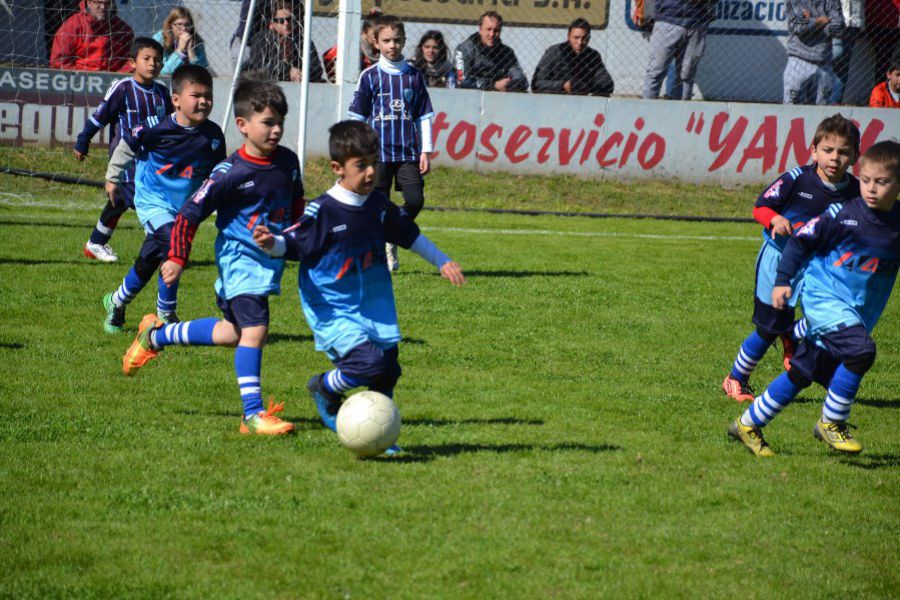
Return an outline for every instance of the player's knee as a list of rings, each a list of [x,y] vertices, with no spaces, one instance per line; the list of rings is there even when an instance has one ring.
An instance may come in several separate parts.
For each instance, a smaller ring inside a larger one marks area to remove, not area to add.
[[[424,192],[421,186],[408,186],[410,189],[404,188],[403,192],[404,202],[404,210],[410,218],[415,219],[415,218],[421,210],[424,204]]]
[[[857,375],[862,376],[873,366],[876,356],[876,351],[874,349],[861,354],[850,357],[844,360],[844,365],[846,369]]]
[[[811,380],[799,372],[797,368],[793,368],[788,371],[788,377],[795,386],[800,389],[804,389],[810,386],[812,382]]]
[[[757,326],[756,332],[759,337],[763,339],[767,343],[772,344],[777,339],[778,335],[770,330]]]
[[[139,255],[134,264],[134,268],[135,272],[142,281],[149,281],[153,276],[162,262],[156,258],[147,258]]]
[[[394,388],[402,373],[402,369],[394,357],[387,357],[383,364],[381,374],[371,382],[370,387],[376,391],[383,390],[390,391]]]

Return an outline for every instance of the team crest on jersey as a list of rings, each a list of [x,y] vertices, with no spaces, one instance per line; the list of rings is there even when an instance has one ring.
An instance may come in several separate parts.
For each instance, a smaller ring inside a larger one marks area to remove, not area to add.
[[[211,141],[210,146],[213,151],[217,150],[220,145],[220,140],[216,138],[215,138]]]
[[[399,99],[394,99],[396,100],[392,100],[390,104],[391,108],[394,112],[399,112],[403,110],[404,105],[403,101]]]
[[[779,179],[771,185],[769,189],[764,193],[764,198],[775,198],[779,197],[780,193],[780,187],[782,186],[783,180]]]
[[[131,136],[136,138],[138,134],[144,129],[144,125],[142,124],[132,128],[131,132]]]
[[[809,221],[805,224],[798,230],[797,229],[796,235],[811,235],[814,233],[816,225],[821,217],[816,217]]]
[[[412,100],[413,94],[413,90],[411,89],[404,89],[402,93],[403,97],[406,102],[411,102]]]

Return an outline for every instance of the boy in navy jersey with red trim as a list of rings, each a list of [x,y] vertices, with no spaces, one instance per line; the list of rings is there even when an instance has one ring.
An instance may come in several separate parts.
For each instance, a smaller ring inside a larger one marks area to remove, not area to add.
[[[123,135],[150,117],[162,117],[171,113],[173,108],[167,88],[154,80],[162,69],[163,47],[152,38],[138,37],[132,44],[129,62],[134,71],[133,76],[113,82],[103,100],[85,124],[74,145],[74,157],[82,162],[89,151],[91,140],[106,124],[110,126],[109,154],[111,158]],[[132,166],[123,176],[120,196],[108,200],[93,231],[83,250],[84,256],[104,262],[116,262],[117,256],[108,243],[122,214],[133,207],[134,187],[134,169]]]
[[[103,326],[108,333],[119,333],[124,325],[126,307],[148,283],[168,254],[170,237],[175,218],[187,198],[198,189],[225,155],[225,140],[221,129],[206,118],[212,108],[212,77],[206,69],[198,65],[182,65],[172,74],[173,100],[177,111],[163,118],[151,117],[124,135],[111,158],[107,172],[107,189],[112,199],[118,195],[123,175],[135,165],[135,209],[146,236],[138,257],[118,288],[102,298],[106,315]],[[168,286],[159,274],[158,280],[157,315],[163,321],[176,323],[177,281]]]
[[[433,150],[431,120],[434,114],[424,77],[419,70],[403,60],[402,52],[405,42],[405,26],[397,17],[384,16],[375,23],[376,48],[381,52],[378,63],[362,72],[348,114],[351,118],[367,122],[379,134],[380,152],[376,172],[375,187],[390,199],[391,186],[393,182],[402,193],[404,200],[403,210],[413,221],[424,205],[424,177],[430,170],[430,155]],[[388,245],[387,252],[389,266],[392,271],[399,268],[396,245]]]
[[[394,243],[414,251],[439,269],[441,275],[456,285],[463,285],[465,280],[459,265],[441,252],[419,229],[413,221],[373,186],[379,145],[377,134],[365,123],[349,120],[331,126],[329,144],[333,170],[340,178],[334,186],[307,206],[299,223],[283,233],[263,224],[257,225],[254,235],[258,245],[271,255],[300,261],[299,286],[304,314],[315,337],[316,349],[326,353],[335,368],[311,378],[307,386],[324,425],[333,431],[336,427],[336,416],[345,392],[361,385],[390,396],[401,373],[397,345],[401,338],[398,324],[391,279],[385,256],[385,242]],[[395,446],[387,454],[395,454],[401,450]]]
[[[808,329],[790,363],[790,370],[776,378],[742,415],[729,426],[729,436],[742,443],[757,456],[768,457],[774,454],[762,436],[762,428],[772,420],[805,388],[815,382],[828,389],[822,412],[812,434],[837,451],[854,454],[862,451],[862,445],[850,435],[847,420],[863,377],[873,364],[876,356],[876,347],[871,334],[889,300],[900,265],[900,207],[896,202],[900,193],[900,142],[886,141],[872,145],[861,159],[860,178],[861,196],[845,202],[833,204],[821,215],[809,221],[792,236],[785,248],[779,264],[772,294],[772,306],[783,311],[794,294],[791,283],[808,259],[802,301]]]
[[[167,260],[161,267],[162,278],[170,284],[178,280],[189,258],[193,238],[199,224],[215,211],[218,233],[215,248],[219,276],[215,284],[217,304],[223,313],[223,319],[213,317],[173,324],[164,324],[153,314],[146,315],[141,323],[139,333],[123,358],[123,371],[131,376],[169,344],[235,346],[234,366],[243,408],[239,431],[246,434],[276,435],[292,433],[294,425],[275,416],[284,406],[271,404],[264,410],[260,384],[262,350],[267,338],[269,318],[268,295],[279,295],[284,259],[273,257],[259,249],[252,237],[256,224],[264,224],[272,231],[279,234],[299,217],[303,209],[303,188],[297,154],[279,145],[288,104],[283,93],[276,83],[244,79],[238,84],[234,93],[235,121],[245,141],[242,147],[214,168],[211,176],[182,208],[175,221]]]
[[[782,251],[794,230],[822,212],[830,204],[856,198],[859,194],[859,184],[857,179],[846,171],[856,162],[859,152],[859,129],[849,120],[838,114],[824,119],[817,127],[811,148],[814,163],[797,167],[782,175],[760,195],[755,205],[753,215],[764,228],[762,232],[763,240],[757,259],[753,322],[756,328],[744,341],[729,373],[721,385],[728,396],[739,402],[752,401],[754,397],[749,384],[750,375],[777,338],[781,339],[784,352],[784,361],[786,368],[796,343],[803,336],[804,320],[795,323],[795,306],[801,292],[803,273],[802,268],[793,283],[794,292],[788,306],[783,310],[776,310],[770,303],[777,267]]]

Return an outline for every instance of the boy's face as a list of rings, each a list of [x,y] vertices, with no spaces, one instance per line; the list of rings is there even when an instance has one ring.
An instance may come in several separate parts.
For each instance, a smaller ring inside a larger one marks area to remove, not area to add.
[[[282,37],[286,37],[290,36],[293,30],[293,20],[294,18],[290,11],[286,9],[278,9],[272,18],[270,23],[269,28],[278,35]]]
[[[200,124],[206,119],[212,110],[213,104],[212,88],[203,84],[188,81],[183,84],[180,93],[172,93],[172,102],[177,112],[181,114],[188,123],[193,126]]]
[[[277,148],[284,133],[284,116],[267,106],[263,111],[253,113],[249,118],[237,117],[236,123],[244,138],[248,150],[253,154],[261,156],[270,156]]]
[[[375,168],[378,157],[374,154],[364,156],[351,157],[342,163],[335,161],[331,162],[332,170],[340,179],[340,183],[344,188],[361,195],[368,195],[374,189],[375,177]]]
[[[891,69],[887,74],[888,85],[893,93],[897,94],[900,93],[900,69]]]
[[[375,46],[378,51],[389,60],[394,61],[399,61],[402,57],[402,51],[405,44],[405,39],[399,30],[389,27],[385,27],[379,31]]]
[[[883,211],[891,210],[900,193],[900,179],[897,174],[892,173],[880,163],[866,162],[860,167],[860,189],[862,197],[868,206],[874,210]]]
[[[135,59],[130,59],[134,70],[134,74],[135,78],[142,82],[148,82],[153,80],[158,75],[162,68],[162,58],[156,50],[148,47],[139,50]]]
[[[847,170],[856,160],[855,152],[849,140],[842,136],[832,135],[825,135],[819,142],[811,148],[813,159],[817,164],[818,173],[821,178],[831,183],[838,183],[842,181]]]

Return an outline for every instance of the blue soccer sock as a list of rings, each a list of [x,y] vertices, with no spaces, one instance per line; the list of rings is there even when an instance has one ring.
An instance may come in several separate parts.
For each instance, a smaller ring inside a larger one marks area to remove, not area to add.
[[[112,295],[112,303],[119,307],[126,305],[132,301],[141,290],[145,287],[148,282],[140,278],[133,267],[132,267],[117,290]]]
[[[170,285],[166,285],[160,273],[158,276],[158,288],[157,311],[161,313],[170,313],[175,311],[177,306],[177,297],[179,280],[177,280]]]
[[[746,383],[753,371],[764,356],[773,342],[768,342],[759,335],[755,330],[745,339],[733,364],[731,372],[731,376],[741,382]]]
[[[365,384],[365,381],[347,375],[339,369],[334,369],[325,373],[323,379],[324,387],[330,392],[337,394],[343,394],[352,389]]]
[[[804,317],[794,323],[791,331],[791,335],[794,342],[798,342],[804,338],[806,334],[807,328],[807,323]]]
[[[796,396],[801,389],[792,382],[787,373],[783,373],[773,380],[763,394],[756,398],[748,409],[741,415],[741,423],[746,426],[755,425],[761,427],[766,425],[780,413]]]
[[[253,416],[264,409],[260,385],[262,349],[238,345],[235,351],[234,365],[243,405],[243,413],[245,417]]]
[[[861,383],[863,376],[849,371],[842,363],[836,371],[829,386],[822,413],[822,421],[827,422],[842,422],[848,420],[852,405]]]
[[[206,346],[213,345],[213,330],[220,319],[213,317],[166,325],[152,331],[150,335],[151,348],[158,349],[173,344]]]

